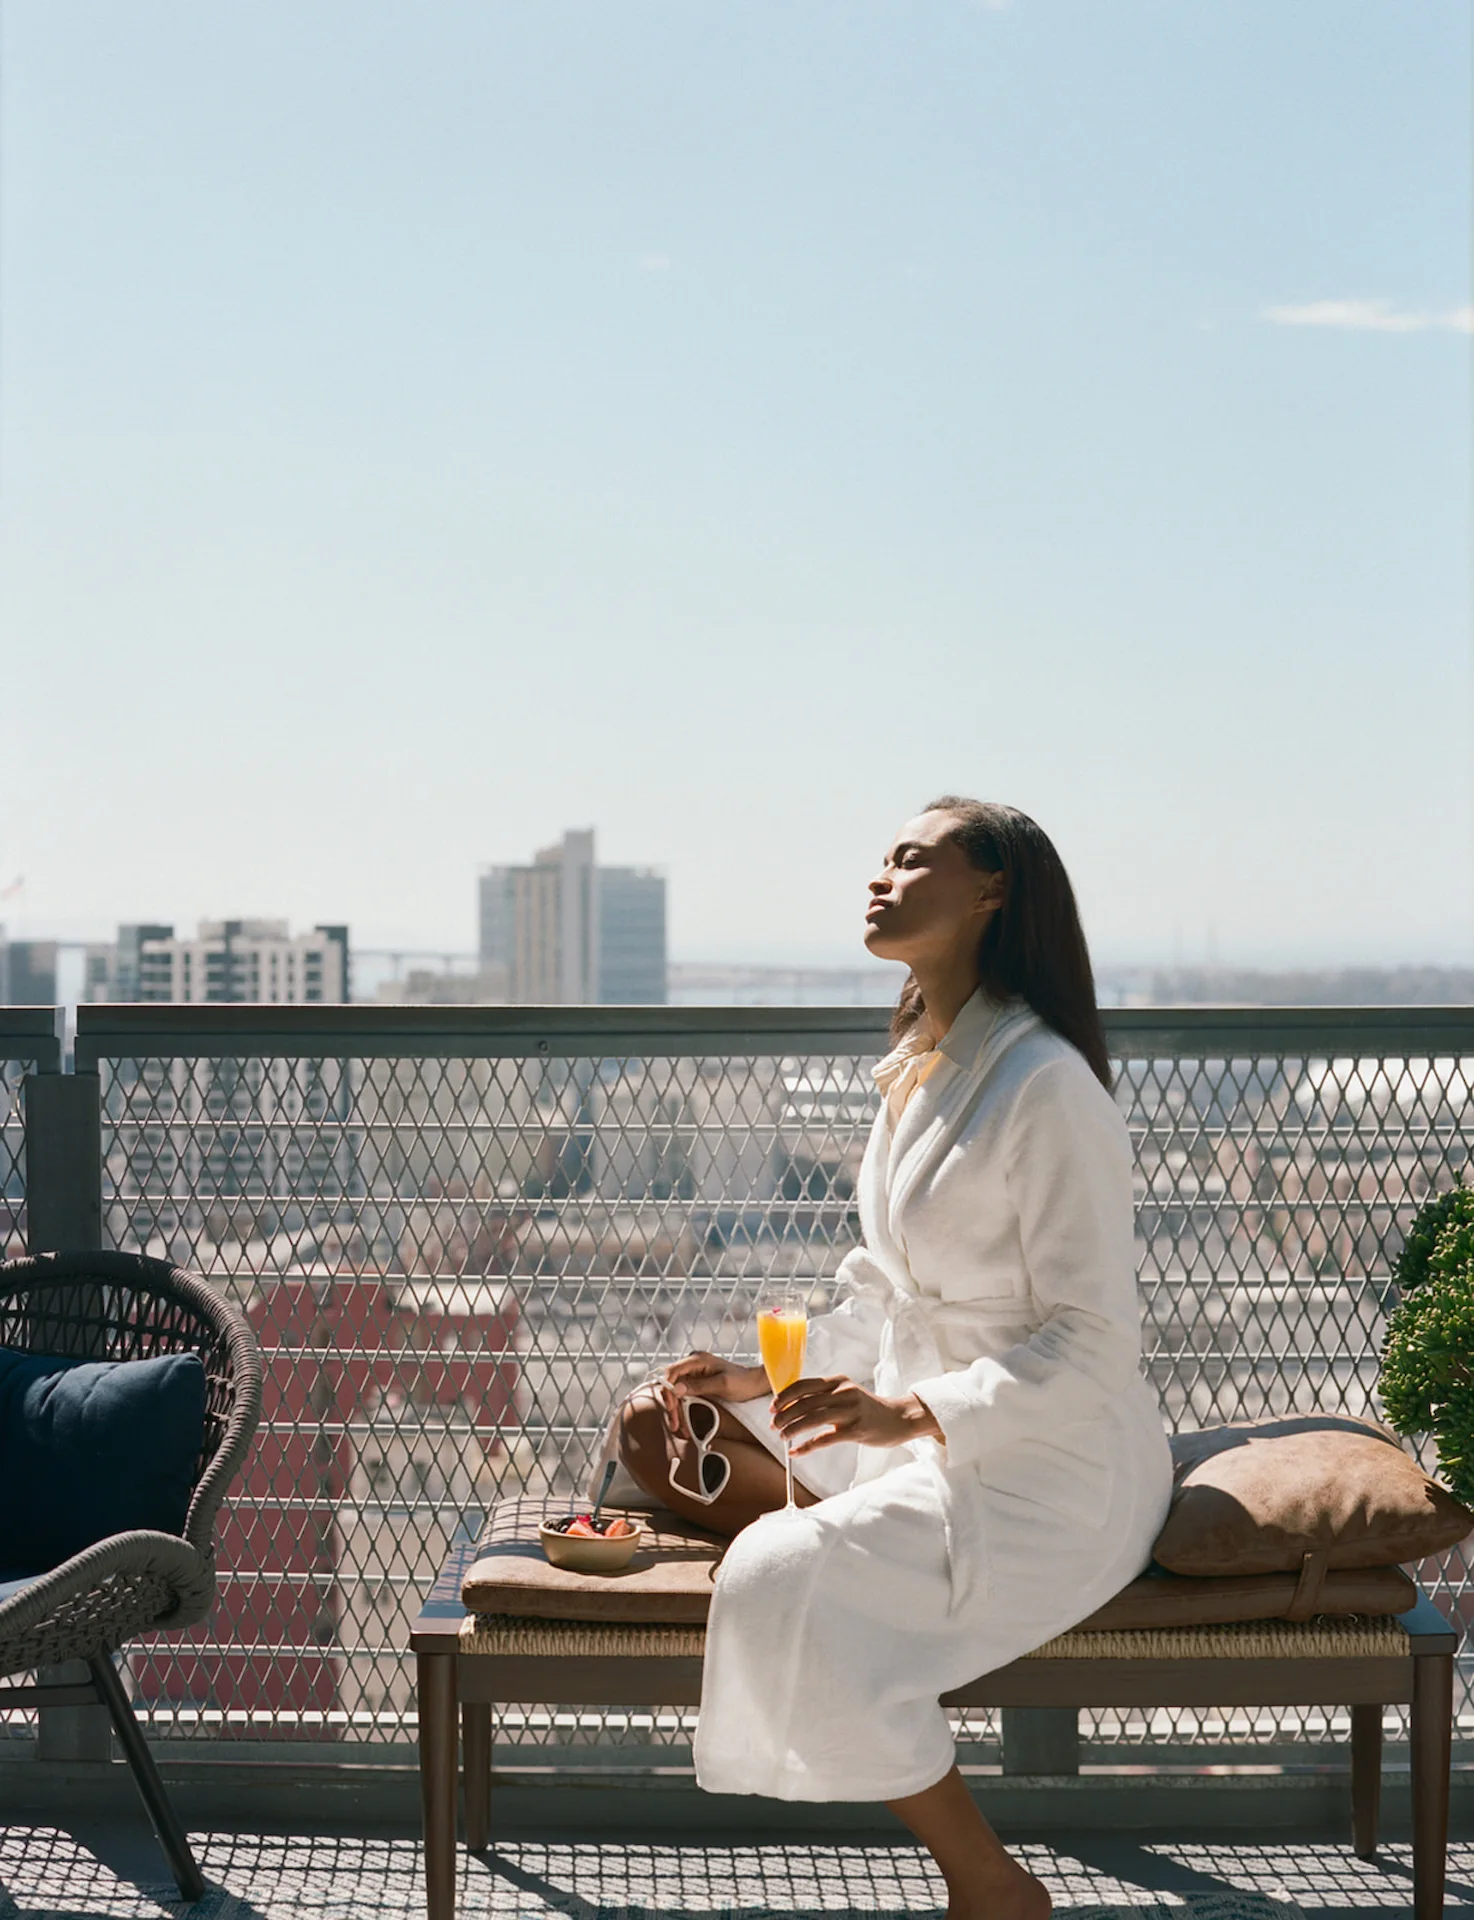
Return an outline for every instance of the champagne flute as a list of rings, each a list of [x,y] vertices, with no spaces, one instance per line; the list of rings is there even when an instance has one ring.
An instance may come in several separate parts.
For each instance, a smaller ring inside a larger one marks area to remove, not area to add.
[[[759,1292],[757,1316],[758,1341],[761,1358],[772,1391],[776,1396],[803,1375],[808,1318],[806,1301],[798,1289],[788,1282],[769,1282]],[[785,1509],[795,1509],[790,1445],[785,1435],[784,1444],[786,1492]]]

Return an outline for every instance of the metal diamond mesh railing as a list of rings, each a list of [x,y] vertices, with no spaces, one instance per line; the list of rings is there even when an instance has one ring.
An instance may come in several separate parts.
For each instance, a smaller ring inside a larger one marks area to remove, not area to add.
[[[62,1061],[57,1017],[49,1007],[0,1008],[0,1258],[16,1257],[26,1252],[26,1176],[24,1087],[28,1074],[57,1072]]]
[[[1341,1412],[1378,1418],[1375,1389],[1391,1286],[1389,1269],[1412,1213],[1431,1190],[1463,1173],[1469,1154],[1469,1102],[1474,1053],[1370,1055],[1353,1019],[1341,1034],[1322,1033],[1348,1047],[1344,1054],[1244,1051],[1238,1058],[1176,1054],[1120,1061],[1117,1091],[1135,1147],[1139,1270],[1147,1366],[1173,1430],[1292,1412]],[[1224,1744],[1347,1735],[1350,1717],[1325,1711],[1237,1710],[1231,1713],[1092,1714],[1083,1723],[1096,1738],[1132,1744]],[[1422,1581],[1446,1613],[1461,1624],[1470,1618],[1470,1567],[1460,1547],[1421,1568]],[[1463,1729],[1474,1732],[1466,1675],[1460,1716]]]
[[[0,1059],[0,1258],[12,1258],[25,1253],[25,1160],[23,1090],[25,1076],[35,1065],[30,1059]]]
[[[20,1257],[26,1253],[26,1175],[24,1085],[27,1074],[52,1065],[57,1051],[54,1045],[38,1046],[35,1037],[21,1033],[7,1034],[0,1025],[0,1259]],[[35,1710],[15,1709],[0,1714],[0,1739],[17,1736],[29,1737],[35,1726]]]
[[[219,1038],[132,1030],[90,1040],[102,1074],[107,1239],[164,1254],[227,1287],[246,1310],[266,1353],[267,1405],[260,1446],[223,1519],[223,1598],[211,1626],[135,1655],[135,1689],[157,1725],[188,1736],[400,1740],[413,1719],[406,1625],[451,1541],[477,1528],[490,1501],[521,1490],[573,1492],[606,1413],[626,1386],[691,1346],[744,1350],[757,1285],[776,1271],[807,1279],[819,1307],[857,1230],[853,1186],[874,1106],[869,1068],[883,1041],[876,1015],[782,1017],[748,1009],[724,1033],[643,1010],[596,1030],[588,1009],[546,1014],[476,1011],[477,1031],[369,1029],[357,1008],[354,1032]],[[1293,1410],[1371,1412],[1392,1258],[1416,1202],[1464,1167],[1474,1016],[1439,1029],[1345,1014],[1300,1020],[1134,1015],[1112,1020],[1120,1102],[1135,1142],[1141,1287],[1148,1367],[1173,1427]],[[1326,1737],[1326,1715],[1089,1715],[1088,1736],[1115,1747],[1224,1746]],[[689,1716],[521,1711],[503,1716],[502,1739],[650,1746],[688,1737]],[[1469,1617],[1469,1569],[1458,1551],[1422,1571],[1440,1605],[1461,1621]],[[986,1748],[997,1728],[983,1716],[961,1730]]]

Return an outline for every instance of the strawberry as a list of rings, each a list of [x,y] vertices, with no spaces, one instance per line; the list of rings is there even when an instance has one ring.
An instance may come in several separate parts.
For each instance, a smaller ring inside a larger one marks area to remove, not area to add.
[[[622,1518],[616,1518],[607,1523],[606,1537],[615,1538],[624,1538],[635,1532],[635,1528],[626,1520]]]
[[[590,1521],[586,1516],[578,1516],[566,1529],[568,1536],[596,1538],[601,1537]]]

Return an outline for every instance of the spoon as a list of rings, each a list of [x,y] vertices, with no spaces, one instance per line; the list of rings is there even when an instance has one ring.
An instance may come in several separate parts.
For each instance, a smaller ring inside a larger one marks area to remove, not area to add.
[[[616,1461],[612,1459],[606,1463],[598,1495],[591,1516],[591,1524],[597,1527],[600,1512],[611,1486],[616,1467]]]

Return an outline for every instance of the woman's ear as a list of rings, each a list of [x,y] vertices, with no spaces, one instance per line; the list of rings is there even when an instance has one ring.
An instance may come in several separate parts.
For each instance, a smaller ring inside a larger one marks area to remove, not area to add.
[[[1005,877],[1001,872],[985,874],[975,902],[975,911],[991,913],[1002,907],[1006,891]]]

